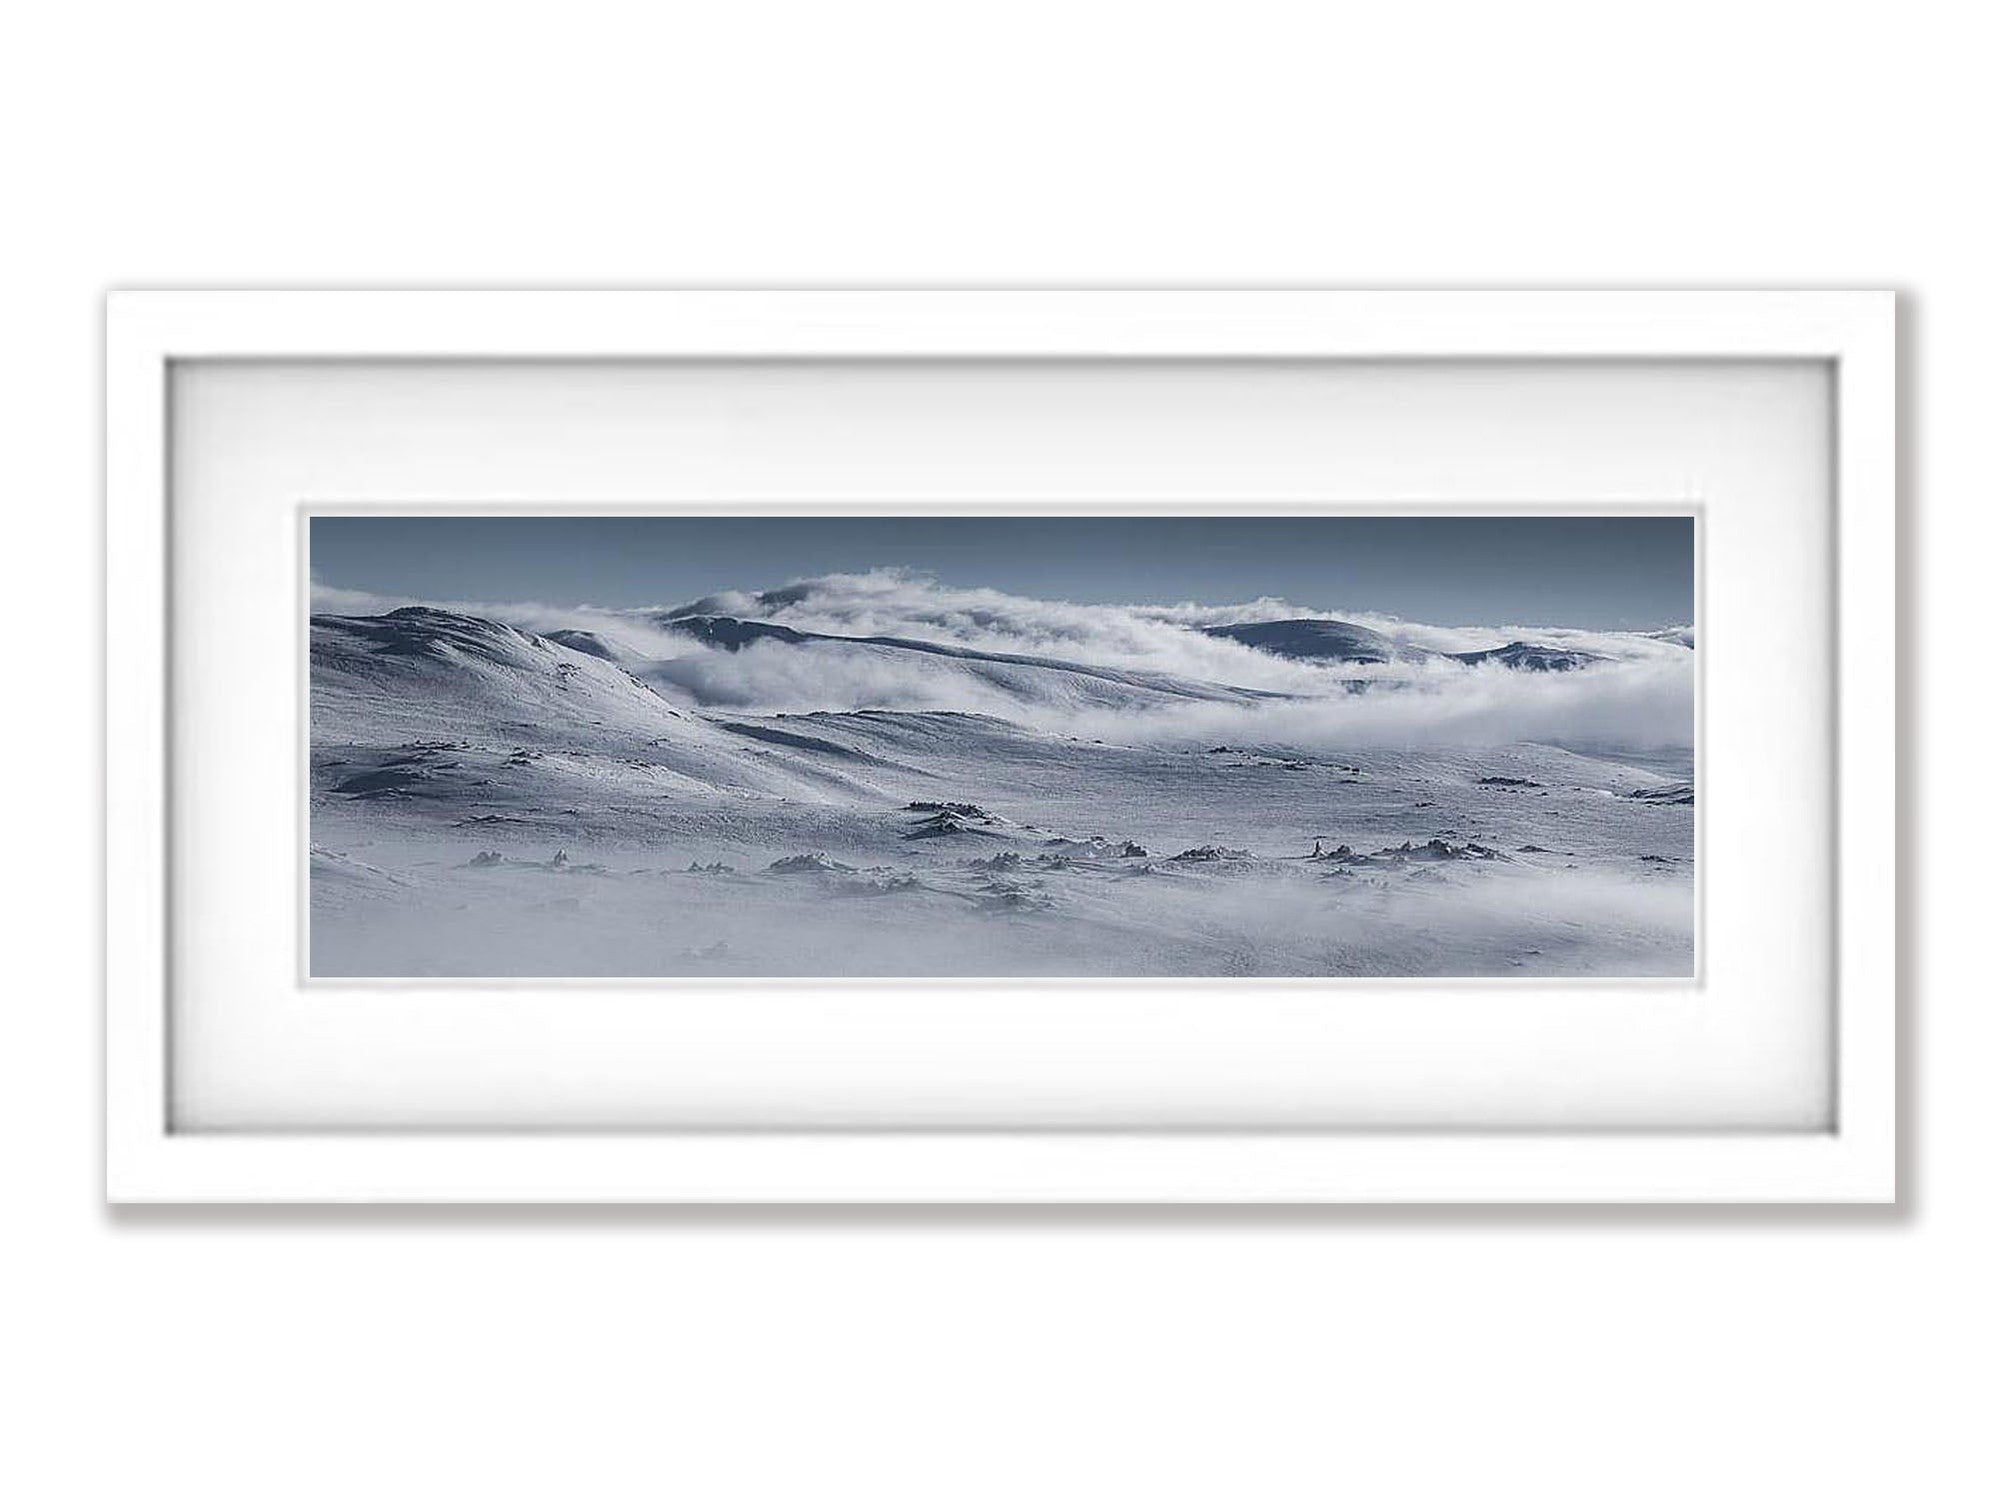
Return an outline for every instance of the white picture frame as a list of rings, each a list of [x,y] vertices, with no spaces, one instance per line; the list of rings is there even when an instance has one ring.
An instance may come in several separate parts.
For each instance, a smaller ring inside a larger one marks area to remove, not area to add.
[[[745,291],[119,292],[107,304],[108,695],[106,1193],[115,1202],[1256,1203],[1419,1202],[1889,1203],[1896,1180],[1895,957],[1894,300],[1885,292]],[[762,1128],[358,1130],[176,1128],[172,1094],[170,722],[176,711],[168,626],[174,559],[170,390],[176,366],[192,361],[873,361],[878,360],[1504,362],[1810,361],[1830,373],[1831,495],[1833,862],[1829,1106],[1814,1129],[929,1128]]]

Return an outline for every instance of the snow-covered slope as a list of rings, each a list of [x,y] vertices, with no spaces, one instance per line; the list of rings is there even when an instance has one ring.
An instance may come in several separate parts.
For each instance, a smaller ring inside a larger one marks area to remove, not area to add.
[[[311,622],[314,730],[338,733],[359,722],[376,731],[399,721],[428,730],[447,717],[488,728],[502,725],[530,736],[584,723],[635,736],[661,731],[685,718],[637,677],[603,658],[493,620],[424,607],[405,607],[376,617],[315,615]]]
[[[417,606],[374,617],[314,616],[311,627],[313,772],[315,790],[346,796],[426,800],[514,813],[518,802],[561,801],[548,781],[612,778],[641,781],[664,795],[671,787],[732,794],[817,795],[848,787],[838,767],[809,760],[796,764],[746,752],[742,739],[708,718],[674,707],[640,677],[612,662],[496,621]]]
[[[581,653],[620,663],[632,660],[631,655],[595,632],[578,629],[555,629],[547,632],[545,638],[551,642]]]

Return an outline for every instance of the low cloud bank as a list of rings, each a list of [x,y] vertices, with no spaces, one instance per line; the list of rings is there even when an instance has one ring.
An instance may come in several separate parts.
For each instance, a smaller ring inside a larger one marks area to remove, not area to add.
[[[1437,626],[1355,611],[1313,610],[1268,597],[1237,604],[1081,604],[947,586],[927,577],[889,569],[801,580],[763,593],[727,592],[652,609],[401,599],[313,585],[314,611],[363,615],[415,603],[493,618],[533,631],[586,630],[611,643],[663,692],[687,704],[756,712],[850,711],[865,708],[985,712],[1078,737],[1149,743],[1242,742],[1316,747],[1566,739],[1643,746],[1691,746],[1696,669],[1690,631],[1648,634],[1506,626]],[[1294,662],[1200,631],[1211,626],[1302,618],[1341,619],[1379,631],[1393,641],[1433,652],[1481,651],[1523,640],[1591,653],[1606,659],[1581,671],[1543,673],[1439,660],[1391,666]],[[672,615],[723,614],[817,634],[914,640],[985,652],[1042,657],[1116,671],[1148,672],[1283,695],[1283,699],[1247,704],[1185,700],[1078,677],[869,646],[764,642],[734,652],[705,646],[672,628]]]
[[[1156,711],[1112,714],[1083,711],[1046,726],[1086,737],[1178,746],[1224,744],[1330,750],[1351,746],[1478,745],[1528,741],[1594,743],[1641,749],[1685,749],[1693,745],[1695,669],[1691,658],[1679,662],[1613,663],[1569,674],[1521,672],[1494,665],[1452,669],[1450,679],[1434,672],[1380,684],[1363,693],[1249,705],[1190,703]]]

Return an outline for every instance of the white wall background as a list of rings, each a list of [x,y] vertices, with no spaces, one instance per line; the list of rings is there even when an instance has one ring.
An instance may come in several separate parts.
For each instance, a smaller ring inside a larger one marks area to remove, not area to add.
[[[184,4],[24,6],[9,17],[0,122],[8,228],[0,239],[0,456],[6,475],[5,1000],[0,1002],[0,1486],[24,1495],[867,1494],[1953,1494],[1991,1491],[1990,1409],[1999,1037],[1988,969],[1990,629],[1995,463],[1991,52],[1967,6],[1677,5],[1007,4],[978,15],[933,5]],[[106,1213],[97,1201],[98,679],[97,295],[106,284],[1041,281],[1897,285],[1907,291],[1904,581],[1909,1204],[1898,1212],[894,1213]]]

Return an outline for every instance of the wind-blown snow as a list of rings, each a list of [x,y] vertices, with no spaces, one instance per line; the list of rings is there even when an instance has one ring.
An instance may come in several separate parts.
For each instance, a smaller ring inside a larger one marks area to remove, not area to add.
[[[404,601],[316,589],[312,634],[313,970],[316,976],[464,974],[1686,974],[1693,964],[1692,631],[1649,634],[1420,624],[1261,599],[1238,605],[1100,605],[1029,599],[882,570],[636,609]]]

